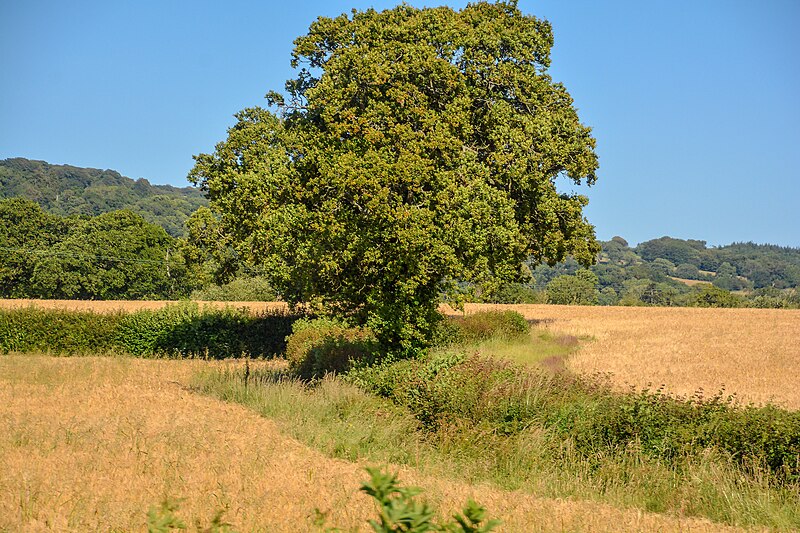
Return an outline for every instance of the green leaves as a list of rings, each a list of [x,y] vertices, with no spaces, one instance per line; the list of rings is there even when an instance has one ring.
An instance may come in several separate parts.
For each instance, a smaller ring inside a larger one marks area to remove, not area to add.
[[[457,11],[448,8],[420,9],[405,5],[381,12],[371,10],[314,21],[306,35],[296,39],[292,65],[302,67],[295,79],[287,82],[288,100],[270,92],[268,102],[279,106],[280,117],[260,108],[245,109],[213,154],[200,154],[189,178],[206,190],[225,236],[240,257],[260,264],[271,273],[273,286],[292,304],[315,300],[326,309],[370,326],[385,349],[407,355],[423,349],[431,339],[438,297],[449,281],[516,282],[524,278],[520,265],[531,254],[535,261],[557,262],[569,254],[589,265],[599,250],[592,227],[581,214],[587,198],[557,192],[554,179],[562,174],[577,182],[595,183],[597,163],[591,130],[580,123],[568,92],[546,74],[553,37],[549,23],[521,13],[513,2],[477,3]]]
[[[127,210],[112,211],[92,218],[62,217],[46,213],[35,203],[20,199],[0,200],[0,295],[7,297],[28,297],[78,299],[119,299],[172,298],[185,293],[185,265],[174,238],[168,235],[163,228],[147,222],[139,215]]]
[[[378,520],[369,520],[369,524],[376,533],[404,532],[415,533],[438,531],[442,532],[487,533],[493,530],[500,522],[496,520],[490,520],[484,523],[486,516],[485,509],[470,499],[462,513],[454,515],[453,521],[438,524],[434,521],[435,511],[425,502],[418,501],[414,498],[423,492],[417,487],[405,487],[400,484],[396,474],[384,473],[381,469],[366,467],[371,479],[362,485],[361,490],[376,500],[378,507]]]

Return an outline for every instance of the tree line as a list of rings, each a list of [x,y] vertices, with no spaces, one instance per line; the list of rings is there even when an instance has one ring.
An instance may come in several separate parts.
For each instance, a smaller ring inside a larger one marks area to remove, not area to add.
[[[46,212],[38,203],[22,198],[0,199],[0,298],[83,299],[113,300],[118,299],[182,299],[187,298],[217,300],[271,300],[277,297],[258,273],[238,265],[231,271],[222,273],[210,253],[199,251],[198,244],[187,238],[176,238],[168,234],[164,228],[146,221],[142,216],[127,209],[110,211],[93,217],[83,215],[61,216]]]
[[[178,238],[130,210],[112,210],[93,217],[85,215],[60,216],[25,198],[0,199],[0,298],[133,299],[275,300],[281,297],[268,280],[267,272],[243,260],[220,227],[222,221],[210,210],[202,206],[186,219]],[[525,262],[522,281],[506,283],[492,281],[477,283],[460,280],[458,293],[463,300],[498,303],[553,303],[557,304],[743,307],[800,308],[800,249],[750,243],[739,243],[718,247],[707,247],[705,241],[662,237],[630,247],[623,237],[616,237],[601,243],[596,263],[588,267],[569,257],[553,265]]]

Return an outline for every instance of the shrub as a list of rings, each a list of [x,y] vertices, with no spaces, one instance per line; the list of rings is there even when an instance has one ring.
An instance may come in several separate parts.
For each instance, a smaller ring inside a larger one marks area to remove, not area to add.
[[[193,291],[191,295],[191,300],[218,301],[237,301],[241,302],[250,301],[275,301],[278,296],[267,280],[264,277],[255,276],[251,277],[238,277],[223,285],[209,285],[197,290]]]
[[[286,357],[293,372],[303,379],[312,379],[321,377],[330,372],[344,373],[358,364],[370,361],[377,352],[377,345],[370,332],[364,328],[348,327],[344,322],[322,318],[311,320],[300,320],[295,323],[292,334],[286,339]]]
[[[524,317],[516,311],[508,310],[504,311],[483,311],[462,317],[448,317],[440,321],[437,325],[434,336],[434,345],[441,346],[482,342],[491,338],[500,338],[513,339],[528,335],[530,331],[530,326]]]
[[[741,307],[745,304],[742,298],[722,288],[712,285],[704,285],[697,288],[690,296],[688,305],[698,307],[703,307],[726,308]]]
[[[489,533],[501,523],[496,520],[486,520],[486,510],[471,499],[463,509],[463,514],[455,514],[452,521],[438,524],[434,521],[435,511],[425,502],[420,502],[415,499],[422,491],[415,487],[404,487],[400,485],[396,474],[385,473],[378,469],[366,467],[371,479],[361,486],[361,490],[375,500],[378,506],[378,520],[369,520],[370,527],[377,533],[406,532],[427,532],[436,531],[472,533]]]

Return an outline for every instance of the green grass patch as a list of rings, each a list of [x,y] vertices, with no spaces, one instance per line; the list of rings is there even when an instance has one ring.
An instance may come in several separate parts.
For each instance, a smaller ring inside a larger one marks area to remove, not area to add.
[[[481,354],[525,365],[543,365],[549,368],[560,368],[566,358],[579,349],[580,343],[589,339],[563,335],[555,335],[545,330],[533,329],[528,336],[518,336],[510,339],[494,337],[485,340],[474,346],[475,351]]]

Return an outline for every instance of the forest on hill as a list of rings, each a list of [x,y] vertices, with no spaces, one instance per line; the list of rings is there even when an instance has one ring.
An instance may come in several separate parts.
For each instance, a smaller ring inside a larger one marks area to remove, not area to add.
[[[717,247],[707,247],[706,241],[677,239],[667,236],[643,242],[631,248],[625,239],[617,236],[601,244],[601,250],[596,264],[587,270],[571,259],[552,266],[544,265],[532,266],[532,283],[528,288],[527,297],[557,303],[620,305],[699,305],[733,307],[749,306],[766,307],[795,307],[799,305],[798,288],[800,284],[800,249],[751,243],[738,243]],[[546,294],[534,294],[539,290]]]
[[[99,170],[16,158],[0,160],[0,297],[66,298],[89,299],[194,298],[226,300],[272,299],[278,297],[256,265],[243,263],[217,234],[213,215],[203,207],[208,203],[199,188],[152,185],[145,179],[133,180],[111,170]],[[602,243],[596,264],[584,270],[572,257],[553,265],[528,263],[529,278],[513,283],[461,284],[467,299],[478,302],[607,305],[673,305],[788,307],[800,307],[800,249],[753,243],[738,243],[710,248],[705,241],[678,239],[666,236],[632,246],[621,236]]]
[[[191,187],[180,188],[167,185],[153,185],[145,178],[134,180],[124,176],[113,170],[104,170],[63,165],[55,165],[42,161],[30,160],[23,158],[0,159],[0,199],[22,197],[33,201],[52,214],[63,216],[79,215],[94,216],[120,209],[128,209],[142,216],[146,221],[161,226],[173,237],[184,235],[186,219],[199,207],[208,204],[201,190]]]

